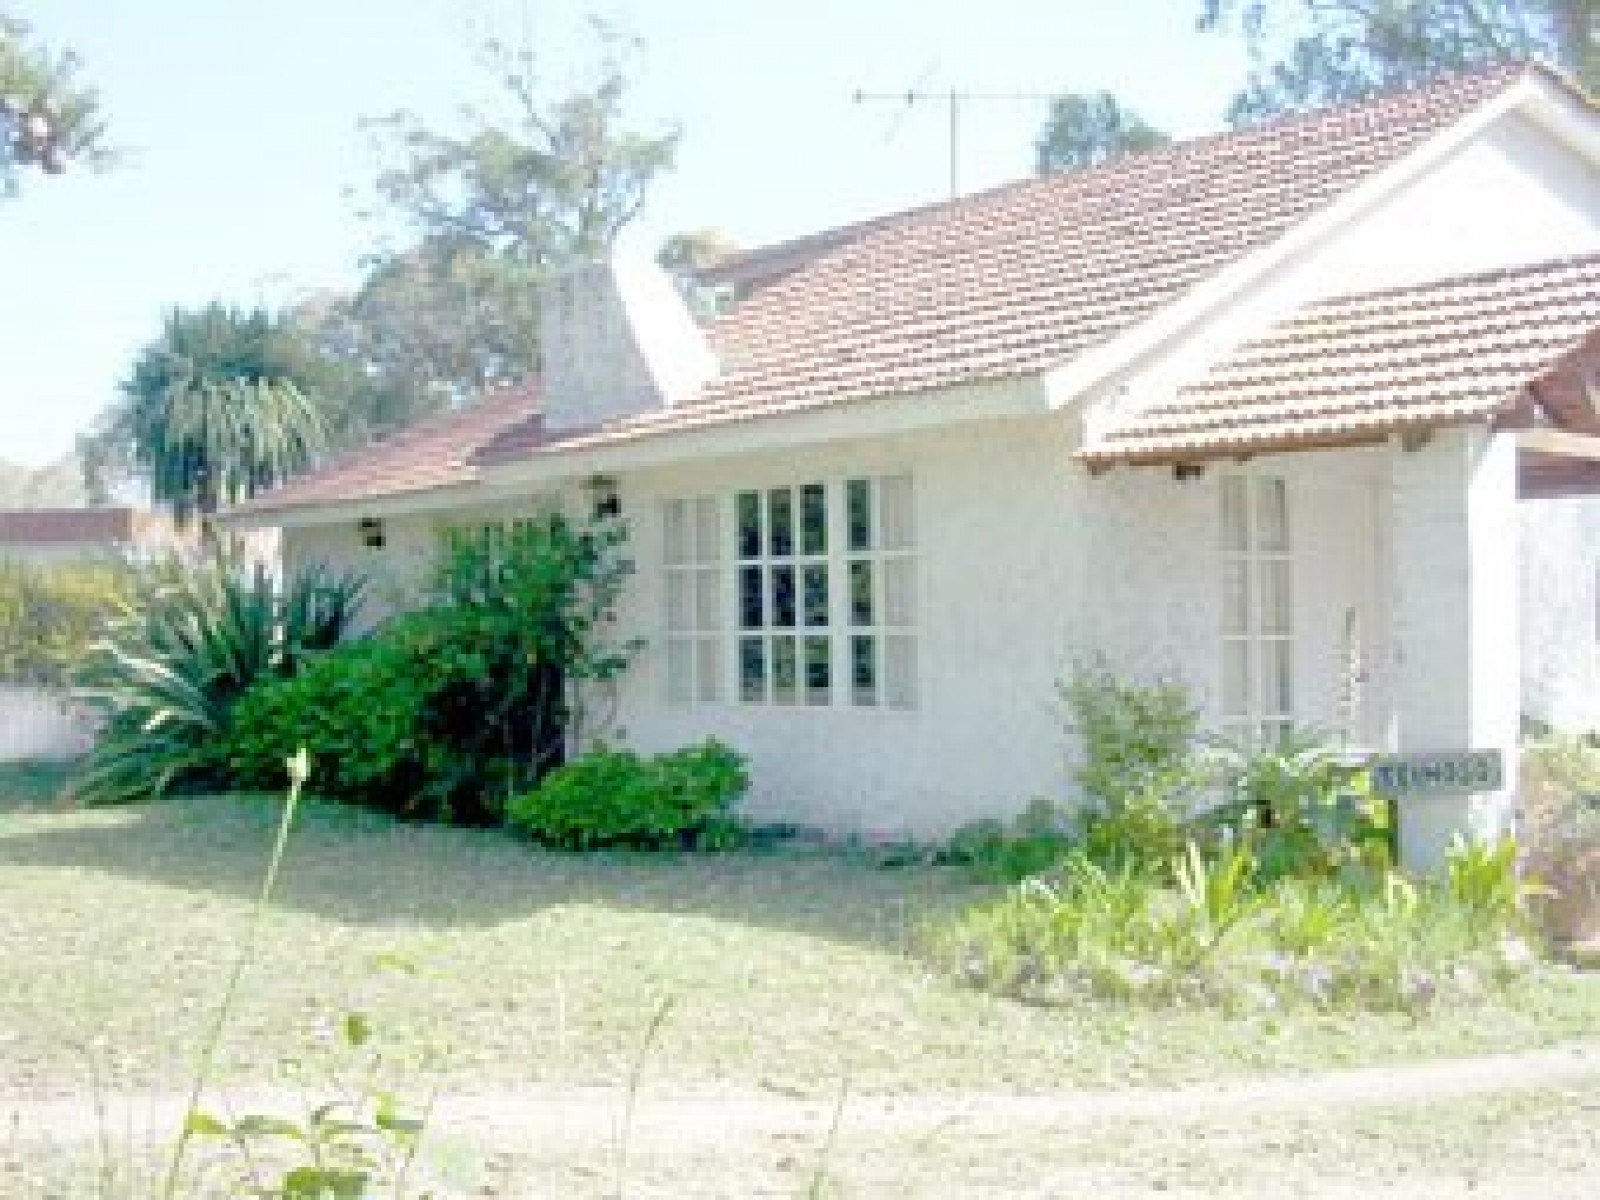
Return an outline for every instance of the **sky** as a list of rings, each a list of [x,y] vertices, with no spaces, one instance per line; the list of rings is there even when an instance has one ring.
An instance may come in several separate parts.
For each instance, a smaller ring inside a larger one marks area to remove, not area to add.
[[[531,46],[550,96],[559,97],[592,80],[598,52],[587,19],[597,15],[639,39],[630,104],[632,124],[647,131],[682,130],[677,169],[659,183],[627,240],[630,249],[648,253],[671,232],[716,227],[747,248],[946,197],[949,192],[949,112],[947,102],[854,101],[855,92],[960,91],[1033,95],[1109,89],[1154,124],[1182,137],[1214,130],[1247,65],[1236,38],[1195,32],[1200,0],[278,0],[0,0],[50,44],[76,49],[102,94],[122,162],[109,173],[26,179],[22,198],[0,203],[0,458],[37,466],[62,456],[109,402],[141,346],[156,338],[164,310],[212,301],[280,306],[317,289],[351,286],[382,230],[362,215],[383,160],[360,121],[405,108],[440,128],[454,128],[467,105],[493,112],[496,88],[475,52],[487,36]],[[1046,99],[973,99],[960,105],[959,182],[966,192],[1027,175]]]

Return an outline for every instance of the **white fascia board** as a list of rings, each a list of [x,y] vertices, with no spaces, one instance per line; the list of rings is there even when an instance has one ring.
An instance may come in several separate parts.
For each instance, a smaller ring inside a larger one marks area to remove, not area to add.
[[[580,448],[532,450],[524,458],[481,471],[477,479],[417,492],[268,511],[224,514],[219,522],[235,532],[267,528],[304,528],[351,521],[365,517],[396,517],[513,501],[541,487],[601,474],[616,474],[662,466],[852,440],[899,435],[971,422],[1041,415],[1051,412],[1041,375],[1030,375],[956,386],[926,392],[880,397],[723,421],[703,426],[664,430],[629,440]]]
[[[1315,248],[1405,185],[1418,178],[1510,112],[1522,107],[1552,106],[1566,97],[1560,84],[1530,74],[1267,245],[1217,272],[1178,300],[1107,343],[1075,357],[1044,376],[1052,408],[1071,407],[1108,380],[1151,357],[1233,300],[1238,294],[1275,269]]]

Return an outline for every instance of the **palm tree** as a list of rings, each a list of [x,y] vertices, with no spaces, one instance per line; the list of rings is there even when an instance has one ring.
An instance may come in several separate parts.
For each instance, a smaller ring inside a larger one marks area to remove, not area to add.
[[[148,481],[153,500],[170,506],[181,521],[210,515],[223,505],[246,499],[306,468],[325,443],[324,418],[305,385],[316,377],[296,336],[266,310],[245,311],[215,303],[196,311],[171,310],[166,317],[161,337],[142,351],[129,378],[121,385],[122,401],[111,415],[111,427],[126,439],[134,466]]]

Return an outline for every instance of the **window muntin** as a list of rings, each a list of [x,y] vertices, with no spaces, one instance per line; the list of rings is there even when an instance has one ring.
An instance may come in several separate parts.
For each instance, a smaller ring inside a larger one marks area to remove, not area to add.
[[[1278,745],[1288,734],[1294,719],[1292,562],[1287,482],[1279,476],[1233,474],[1221,478],[1222,641],[1221,712],[1225,732],[1250,745]]]
[[[721,513],[715,497],[669,500],[662,508],[665,611],[666,684],[668,699],[678,703],[719,701],[723,693],[723,657]]]
[[[916,682],[914,525],[910,476],[849,479],[845,485],[848,576],[849,580],[850,702],[857,707],[909,708],[915,702]]]

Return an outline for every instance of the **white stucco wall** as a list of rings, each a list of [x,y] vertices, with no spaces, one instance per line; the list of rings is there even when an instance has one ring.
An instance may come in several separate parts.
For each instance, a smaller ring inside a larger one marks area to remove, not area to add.
[[[1520,595],[1523,626],[1523,713],[1532,719],[1569,732],[1600,731],[1600,595],[1600,498],[1522,500],[1520,518],[1523,551]]]

